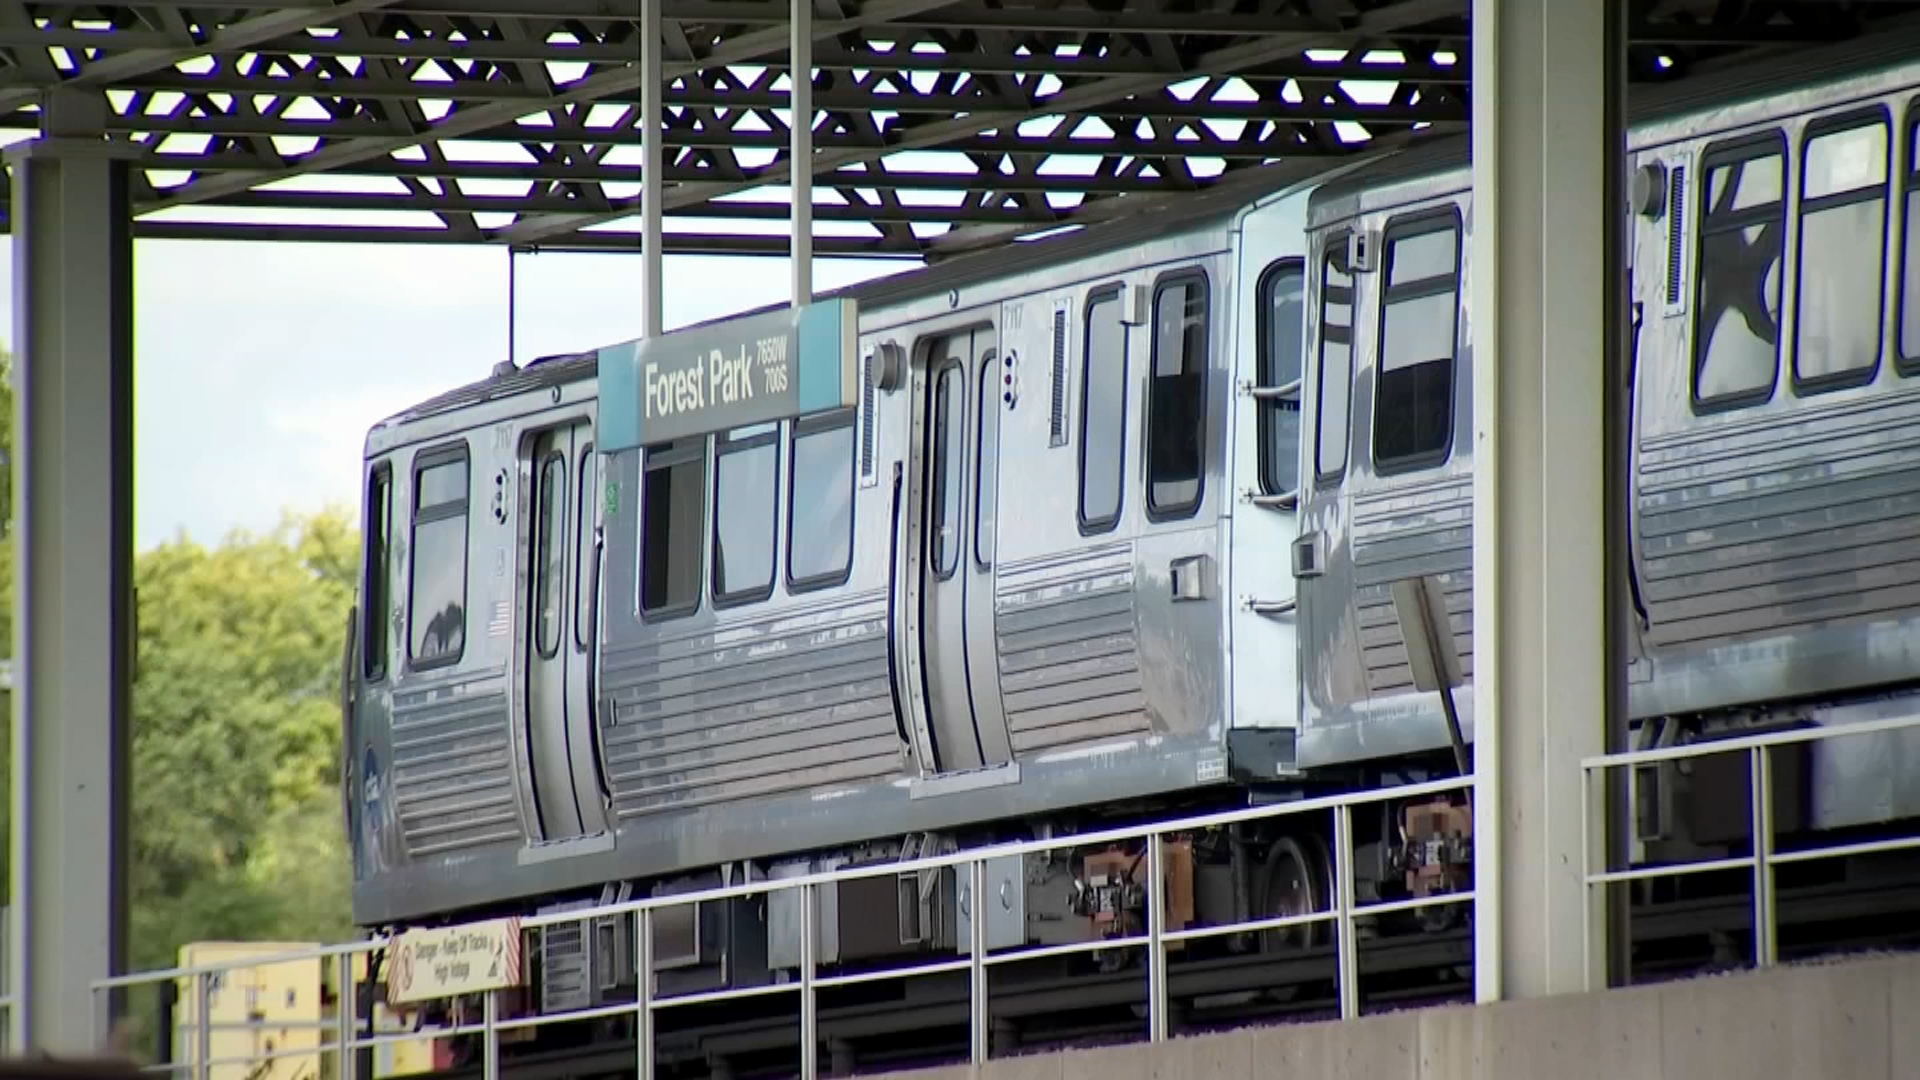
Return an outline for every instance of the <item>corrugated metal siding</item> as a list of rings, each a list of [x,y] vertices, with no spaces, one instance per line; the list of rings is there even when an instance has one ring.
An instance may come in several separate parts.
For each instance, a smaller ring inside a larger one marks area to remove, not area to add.
[[[1362,658],[1369,692],[1377,696],[1413,690],[1405,642],[1395,615],[1391,591],[1394,581],[1429,575],[1437,577],[1446,601],[1450,627],[1465,677],[1472,678],[1472,481],[1470,476],[1451,476],[1354,498],[1353,540],[1357,611]]]
[[[498,690],[498,675],[484,679],[494,686],[480,691],[472,681],[395,694],[392,745],[395,793],[401,830],[410,854],[415,857],[441,854],[503,842],[521,842],[525,835],[516,800],[507,695]]]
[[[1637,497],[1643,597],[1652,623],[1649,639],[1660,645],[1703,644],[1837,618],[1874,616],[1920,605],[1920,394],[1904,393],[1822,406],[1810,402],[1791,414],[1757,417],[1752,422],[1648,440],[1640,455]]]
[[[1089,551],[1079,551],[1000,565],[996,585],[996,633],[1003,700],[1016,754],[1052,750],[1150,731],[1142,680],[1134,604],[1134,563],[1130,541]]]
[[[603,676],[614,703],[613,723],[605,732],[606,766],[620,816],[627,817],[889,777],[901,771],[900,747],[888,679],[885,593],[875,592],[850,599],[837,595],[830,604],[675,637],[669,628],[651,642],[607,651]]]

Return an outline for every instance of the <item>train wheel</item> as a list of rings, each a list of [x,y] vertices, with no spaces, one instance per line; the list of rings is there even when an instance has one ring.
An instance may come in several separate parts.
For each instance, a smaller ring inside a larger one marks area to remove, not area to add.
[[[1326,863],[1311,843],[1303,845],[1297,838],[1283,837],[1273,843],[1267,854],[1264,899],[1261,909],[1264,918],[1302,916],[1325,910],[1329,896],[1326,885],[1328,878]],[[1286,948],[1306,948],[1318,943],[1325,934],[1319,925],[1303,925],[1262,932],[1262,952],[1274,952]]]

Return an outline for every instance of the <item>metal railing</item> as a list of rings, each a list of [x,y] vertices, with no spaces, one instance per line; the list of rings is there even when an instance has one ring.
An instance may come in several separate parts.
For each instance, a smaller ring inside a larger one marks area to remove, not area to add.
[[[1613,884],[1745,869],[1752,875],[1753,966],[1765,968],[1778,962],[1775,870],[1778,866],[1854,856],[1920,849],[1920,834],[1886,839],[1811,846],[1783,852],[1775,850],[1772,752],[1775,748],[1920,730],[1920,715],[1804,728],[1755,735],[1712,739],[1685,745],[1604,755],[1583,760],[1583,816],[1592,814],[1611,769],[1636,767],[1738,753],[1747,754],[1751,854],[1608,869],[1606,830],[1593,830],[1590,817],[1583,821],[1583,834],[1588,838],[1583,893],[1590,926],[1600,890]],[[1605,962],[1590,936],[1585,961],[1590,973]],[[1636,819],[1631,812],[1618,827],[1632,828]]]
[[[499,992],[484,993],[481,1022],[376,1035],[357,1014],[354,955],[386,946],[383,938],[285,954],[238,957],[220,963],[131,974],[95,982],[95,994],[175,980],[193,981],[196,1050],[189,1062],[147,1066],[149,1072],[184,1072],[205,1080],[213,1067],[330,1053],[339,1055],[341,1080],[351,1080],[354,1051],[452,1036],[481,1035],[484,1077],[494,1080],[500,1070],[499,1037],[505,1031],[606,1018],[633,1017],[637,1026],[636,1065],[640,1080],[654,1076],[654,1019],[661,1010],[794,993],[799,996],[800,1077],[813,1080],[818,1076],[820,991],[863,983],[965,972],[969,976],[969,1059],[976,1065],[988,1060],[988,983],[990,973],[1006,964],[1131,948],[1146,949],[1148,1039],[1157,1043],[1169,1037],[1167,947],[1210,938],[1332,924],[1340,1016],[1351,1019],[1360,1013],[1355,919],[1475,901],[1471,889],[1406,900],[1358,904],[1354,895],[1353,810],[1389,801],[1413,800],[1473,789],[1468,777],[1206,815],[1150,825],[974,849],[937,856],[830,871],[521,918],[521,931],[615,917],[632,919],[635,971],[651,970],[655,913],[673,907],[799,890],[801,954],[797,981],[745,988],[659,995],[651,978],[637,978],[636,1001],[510,1019],[499,1016]],[[1174,930],[1166,927],[1165,835],[1312,814],[1332,815],[1332,884],[1326,906],[1310,912]],[[1147,920],[1144,933],[1055,945],[988,948],[985,896],[988,861],[1073,847],[1094,847],[1146,841]],[[848,974],[820,974],[816,889],[823,885],[948,868],[965,873],[973,903],[961,907],[967,933],[965,956]],[[337,965],[340,1008],[330,1044],[213,1060],[208,1005],[212,977],[219,973],[317,958],[331,958]]]

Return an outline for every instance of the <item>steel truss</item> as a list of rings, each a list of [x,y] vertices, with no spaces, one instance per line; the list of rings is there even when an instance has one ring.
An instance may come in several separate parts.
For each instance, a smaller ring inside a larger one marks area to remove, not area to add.
[[[640,181],[640,9],[632,0],[272,0],[216,8],[188,0],[0,0],[0,127],[37,130],[46,92],[57,87],[108,95],[108,130],[144,148],[135,201],[139,236],[490,243],[559,249],[637,249]],[[814,0],[815,253],[936,258],[1089,223],[1301,155],[1335,158],[1374,144],[1464,128],[1468,115],[1468,0]],[[789,0],[663,0],[665,250],[785,254],[790,168],[786,106]],[[1636,81],[1663,81],[1754,52],[1854,37],[1920,10],[1919,0],[1634,0],[1631,61]]]

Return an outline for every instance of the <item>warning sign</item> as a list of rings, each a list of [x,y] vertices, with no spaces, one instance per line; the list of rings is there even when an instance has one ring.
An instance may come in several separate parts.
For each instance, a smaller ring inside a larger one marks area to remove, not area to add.
[[[418,1002],[520,985],[522,952],[519,919],[502,919],[451,927],[410,930],[391,941],[388,971],[388,1000],[392,1002]]]

